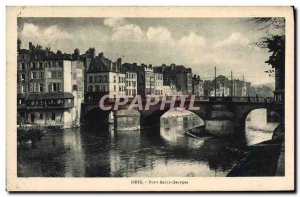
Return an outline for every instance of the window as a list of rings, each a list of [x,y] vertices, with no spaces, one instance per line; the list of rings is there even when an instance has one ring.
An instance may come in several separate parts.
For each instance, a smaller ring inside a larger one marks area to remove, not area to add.
[[[116,91],[116,85],[114,85],[114,91]]]
[[[52,113],[52,115],[51,119],[54,120],[55,120],[55,113]]]
[[[52,84],[50,84],[52,83],[48,84],[48,91],[51,92],[52,92]]]
[[[40,78],[44,78],[44,72],[40,72]]]
[[[58,78],[62,78],[62,71],[57,71],[57,76]]]
[[[26,63],[22,63],[22,70],[26,70]]]
[[[32,79],[36,79],[36,72],[32,72]]]
[[[34,92],[39,92],[39,84],[38,83],[34,83]]]
[[[38,86],[40,86],[40,92],[44,92],[44,85],[42,83]]]
[[[92,83],[93,83],[93,76],[89,76],[89,82]]]
[[[57,72],[56,71],[52,71],[52,78],[57,78]]]
[[[25,91],[25,86],[21,86],[21,93],[24,93]]]
[[[29,85],[29,92],[33,92],[33,84],[31,82]]]
[[[95,92],[100,92],[100,86],[99,85],[95,85]]]
[[[40,119],[43,119],[43,113],[40,113]]]
[[[88,87],[88,92],[93,92],[93,86],[91,85],[89,86]]]
[[[116,76],[114,76],[114,83],[116,83]]]

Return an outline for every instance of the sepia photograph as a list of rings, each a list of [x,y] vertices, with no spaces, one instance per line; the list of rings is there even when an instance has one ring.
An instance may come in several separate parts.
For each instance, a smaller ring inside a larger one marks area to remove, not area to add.
[[[7,76],[10,87],[7,94],[8,124],[7,137],[8,151],[12,151],[7,162],[12,164],[12,174],[8,171],[8,184],[13,191],[195,191],[259,191],[294,190],[294,184],[294,30],[293,7],[207,8],[191,8],[129,7],[125,8],[84,7],[80,8],[70,7],[7,7],[7,21],[12,21],[8,28],[12,36],[8,37],[7,56]],[[220,184],[211,189],[207,180]],[[262,180],[262,186],[246,187]],[[177,15],[181,9],[182,17]],[[217,10],[223,11],[219,16]],[[36,189],[31,185],[37,183]],[[83,185],[77,187],[74,183]],[[202,187],[196,187],[205,182]]]

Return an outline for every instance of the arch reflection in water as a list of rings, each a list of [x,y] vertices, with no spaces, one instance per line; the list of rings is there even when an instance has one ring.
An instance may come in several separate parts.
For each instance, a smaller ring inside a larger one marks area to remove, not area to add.
[[[249,113],[246,119],[246,140],[248,145],[251,145],[259,143],[271,139],[274,131],[276,127],[277,127],[279,123],[269,122],[267,122],[267,110],[265,109],[255,109]]]
[[[196,140],[192,138],[187,138],[185,134],[187,130],[197,127],[202,126],[204,125],[204,121],[202,119],[192,112],[178,108],[173,108],[175,109],[170,110],[163,115],[160,119],[160,133],[161,137],[169,143],[174,144],[181,145],[179,144],[186,145],[199,145],[199,144],[201,140]]]

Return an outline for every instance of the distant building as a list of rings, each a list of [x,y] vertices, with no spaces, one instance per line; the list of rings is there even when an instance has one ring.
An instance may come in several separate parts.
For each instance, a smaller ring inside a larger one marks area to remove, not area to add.
[[[164,63],[161,67],[158,67],[158,68],[163,75],[163,85],[166,86],[170,86],[171,82],[172,83],[176,85],[176,89],[182,93],[183,94],[192,94],[193,90],[192,70],[190,69],[192,68],[185,68],[184,66],[180,65],[171,64],[170,66],[166,66]]]
[[[162,95],[169,96],[178,96],[182,95],[182,92],[177,90],[176,87],[176,85],[172,82],[170,82],[170,85],[165,85],[162,87],[163,93],[162,91]]]
[[[156,66],[154,69],[154,93],[155,95],[159,95],[159,96],[163,95],[163,75],[157,68]]]
[[[91,61],[90,65],[87,71],[87,89],[86,96],[87,102],[96,101],[94,102],[99,102],[100,98],[104,95],[109,95],[110,98],[114,98],[123,97],[126,95],[125,90],[125,82],[126,84],[125,76],[125,72],[122,66],[122,60],[119,58],[116,62],[112,62],[112,61],[104,57],[103,53],[101,53]]]
[[[134,84],[137,86],[133,88],[136,89],[136,94],[139,95],[145,95],[145,75],[144,68],[140,66],[137,65],[137,63],[125,63],[121,66],[125,69],[125,72],[129,72],[134,73],[132,72],[136,73],[136,83]]]
[[[233,81],[233,96],[241,97],[245,97],[249,95],[250,91],[250,89],[251,83],[249,82],[242,81],[238,79],[234,80]]]
[[[198,76],[194,75],[193,80],[193,94],[196,96],[204,96],[204,87],[203,80],[201,80],[199,74]]]
[[[204,84],[204,94],[210,96],[219,96],[219,97],[223,96],[228,97],[228,96],[239,97],[245,97],[249,95],[250,93],[251,83],[243,80],[243,81],[238,79],[230,80],[227,77],[220,75],[216,78],[216,82],[215,84],[215,80],[209,81],[205,81]],[[216,91],[215,89],[216,86]]]
[[[154,74],[153,70],[152,65],[147,66],[147,65],[142,64],[141,66],[144,70],[145,82],[145,95],[154,95],[155,93],[155,88],[154,90],[155,85],[155,81]]]
[[[68,54],[62,54],[59,50],[56,54],[49,49],[51,48],[42,49],[42,47],[38,45],[35,46],[29,43],[29,50],[19,47],[17,61],[18,66],[17,73],[17,97],[18,103],[17,108],[19,125],[26,124],[38,124],[43,126],[58,125],[67,128],[80,125],[80,118],[81,104],[83,100],[84,85],[83,84],[83,62],[76,60],[74,60],[72,55]]]
[[[121,66],[124,68],[126,75],[126,95],[130,98],[135,97],[133,96],[137,95],[137,82],[138,72],[137,68],[132,65],[134,64],[130,64],[126,63]]]

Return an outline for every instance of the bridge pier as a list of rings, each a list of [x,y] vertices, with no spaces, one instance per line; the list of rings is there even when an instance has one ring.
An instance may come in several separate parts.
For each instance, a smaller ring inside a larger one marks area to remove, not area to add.
[[[123,109],[125,110],[115,111],[114,114],[114,128],[119,131],[122,130],[139,130],[140,128],[140,113],[137,111],[131,110],[127,110]]]
[[[223,104],[216,104],[211,106],[211,109],[205,121],[205,130],[209,133],[216,136],[229,136],[234,134],[234,114],[230,111],[229,110],[227,106]]]

